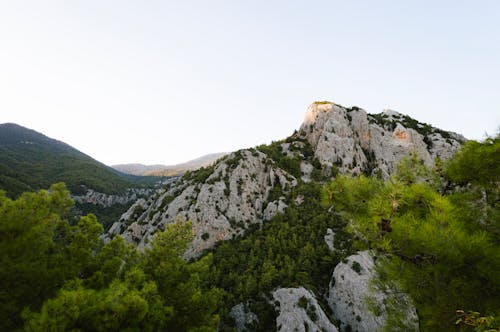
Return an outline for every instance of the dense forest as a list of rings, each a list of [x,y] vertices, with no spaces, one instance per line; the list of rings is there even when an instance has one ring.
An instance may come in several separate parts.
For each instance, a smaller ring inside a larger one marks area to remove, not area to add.
[[[287,202],[296,202],[261,227],[257,225],[242,237],[221,243],[198,259],[187,262],[181,257],[193,235],[189,221],[170,224],[163,232],[156,234],[148,249],[138,251],[118,236],[106,243],[101,240],[102,226],[93,214],[83,217],[75,224],[70,222],[68,212],[73,203],[63,183],[52,185],[49,190],[24,193],[15,200],[0,193],[0,330],[55,331],[79,330],[84,331],[234,331],[234,323],[229,316],[230,307],[244,302],[260,318],[250,330],[265,331],[276,330],[276,315],[268,293],[278,287],[304,286],[320,296],[325,295],[335,265],[357,250],[371,249],[377,253],[379,274],[387,281],[396,283],[412,297],[419,312],[421,331],[498,331],[500,327],[500,185],[500,136],[480,142],[468,141],[452,160],[444,163],[438,160],[432,169],[427,168],[414,155],[402,160],[396,173],[387,181],[371,176],[338,176],[325,178],[318,172],[310,183],[301,182],[286,195]],[[328,228],[335,230],[337,252],[330,251],[323,239]],[[281,162],[285,169],[298,173],[297,162],[290,158]],[[399,331],[398,318],[395,314],[385,330]],[[259,146],[260,150],[272,155],[275,151],[272,146]]]
[[[0,124],[0,188],[6,191],[8,196],[12,198],[18,197],[22,192],[48,188],[52,183],[64,182],[73,195],[84,194],[88,187],[99,192],[110,194],[122,194],[129,188],[149,186],[158,181],[159,177],[149,177],[135,176],[119,172],[95,160],[65,143],[52,139],[37,132],[12,123]]]

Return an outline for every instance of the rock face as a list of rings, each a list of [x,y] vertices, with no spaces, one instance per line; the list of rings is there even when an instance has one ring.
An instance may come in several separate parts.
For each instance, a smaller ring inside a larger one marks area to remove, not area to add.
[[[324,237],[325,242],[330,250],[333,251],[335,251],[334,240],[335,242],[335,234],[331,228],[328,228],[327,231],[326,235]]]
[[[328,102],[313,103],[308,109],[301,130],[272,148],[258,150],[252,149],[236,151],[219,160],[215,165],[193,172],[146,199],[139,200],[109,229],[108,238],[120,233],[128,242],[135,242],[140,249],[145,246],[156,231],[177,220],[190,220],[193,224],[194,239],[186,254],[188,258],[200,255],[204,250],[212,248],[217,242],[241,235],[252,225],[258,225],[286,209],[285,194],[300,181],[308,182],[332,173],[328,171],[336,167],[341,172],[354,173],[379,174],[386,178],[392,173],[398,160],[414,152],[430,166],[436,157],[447,159],[460,147],[463,137],[434,128],[393,111],[371,115],[356,107],[347,108]],[[298,197],[294,204],[301,204],[308,198]],[[333,234],[326,240],[333,245]]]
[[[235,236],[243,234],[250,225],[260,223],[271,218],[279,212],[283,212],[287,206],[281,197],[272,197],[271,192],[276,189],[281,194],[297,185],[297,179],[276,166],[266,155],[256,150],[241,150],[231,154],[214,166],[194,173],[173,184],[157,195],[146,200],[139,200],[110,228],[109,235],[120,234],[128,241],[137,243],[139,248],[144,247],[158,229],[163,229],[165,225],[179,219],[190,220],[193,224],[194,239],[186,254],[187,258],[197,256],[220,240],[228,240]]]
[[[246,306],[242,303],[241,303],[231,308],[230,316],[235,322],[236,328],[238,332],[250,331],[254,330],[251,328],[258,323],[258,318],[256,314],[248,310]]]
[[[300,332],[315,331],[321,331],[338,332],[337,328],[331,323],[327,316],[319,305],[313,294],[301,286],[300,288],[282,288],[273,292],[273,298],[279,302],[279,313],[276,321],[277,331],[284,332],[289,332],[296,331]]]
[[[373,254],[367,250],[348,257],[347,262],[338,264],[335,268],[329,290],[328,302],[333,312],[333,317],[341,322],[341,331],[355,331],[364,332],[381,331],[388,322],[393,330],[408,331],[419,331],[419,321],[416,311],[410,299],[406,294],[398,292],[393,285],[382,285],[376,282],[377,278]]]
[[[109,207],[116,204],[125,204],[139,199],[139,197],[143,197],[148,196],[154,193],[156,189],[150,189],[134,188],[132,189],[128,189],[126,193],[121,195],[112,195],[98,192],[91,189],[88,189],[84,195],[73,195],[72,197],[75,202],[81,204],[88,203],[105,207]]]
[[[465,138],[459,135],[437,129],[394,111],[388,110],[380,114],[369,114],[365,111],[357,107],[347,108],[328,102],[312,103],[308,109],[303,123],[300,129],[300,133],[305,136],[312,146],[316,157],[320,163],[330,168],[337,166],[340,172],[359,173],[363,172],[371,174],[380,173],[385,179],[389,176],[401,158],[407,156],[410,152],[418,155],[429,167],[437,156],[443,159],[450,158],[460,147]]]

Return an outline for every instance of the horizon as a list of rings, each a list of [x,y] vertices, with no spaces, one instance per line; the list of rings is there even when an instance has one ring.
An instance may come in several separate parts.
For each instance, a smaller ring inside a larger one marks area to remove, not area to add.
[[[473,2],[412,2],[403,4],[393,1],[364,4],[315,1],[304,4],[296,2],[265,2],[239,3],[219,1],[208,3],[166,3],[155,1],[147,3],[86,1],[69,3],[26,1],[0,4],[0,36],[3,41],[3,50],[0,54],[0,110],[0,123],[12,122],[66,143],[106,165],[138,163],[144,164],[174,165],[219,151],[232,151],[255,146],[284,138],[300,127],[308,105],[315,101],[328,100],[346,107],[358,106],[373,114],[392,109],[435,127],[477,140],[496,133],[500,125],[500,114],[496,101],[500,87],[500,3],[495,1]]]
[[[49,138],[54,140],[59,141],[72,147],[94,159],[110,167],[131,165],[152,166],[159,166],[170,167],[179,166],[191,162],[196,161],[205,157],[220,154],[228,154],[241,149],[249,148],[253,148],[257,146],[257,145],[239,148],[231,151],[223,151],[207,152],[201,155],[196,156],[190,159],[178,161],[171,164],[164,164],[158,163],[152,164],[148,164],[140,162],[130,162],[115,164],[108,164],[94,157],[90,152],[82,151],[79,149],[66,142],[61,140],[56,137],[52,137],[40,131],[35,128],[30,128],[18,123],[8,122],[0,123],[0,125],[11,124],[17,125],[29,130],[32,130]],[[310,104],[312,105],[317,102],[326,102],[338,105],[342,107],[349,107],[347,106],[338,104],[332,101],[316,101]],[[272,141],[277,141],[281,140],[286,139],[288,136],[280,138]],[[446,129],[436,127],[430,123],[430,125],[436,128],[446,130]],[[463,134],[451,131],[449,131],[457,134],[461,135]],[[298,127],[293,130],[297,130],[300,128],[300,124]],[[386,109],[379,113],[381,113],[387,110],[392,110],[390,109]],[[486,135],[482,138],[490,137],[490,135],[486,136]],[[272,143],[270,142],[261,143],[266,144]],[[422,123],[419,119],[414,119],[416,120]],[[481,141],[479,138],[475,140]],[[359,107],[365,111],[362,107]],[[371,113],[367,112],[369,114],[375,114]],[[405,115],[404,113],[401,114]]]

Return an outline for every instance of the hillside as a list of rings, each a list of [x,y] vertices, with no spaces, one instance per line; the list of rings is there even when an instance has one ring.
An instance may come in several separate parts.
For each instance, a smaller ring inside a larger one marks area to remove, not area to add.
[[[500,327],[500,243],[499,204],[500,136],[480,142],[469,141],[457,134],[438,129],[392,110],[372,115],[357,107],[348,108],[329,102],[315,102],[308,108],[303,124],[292,135],[280,141],[230,153],[209,166],[165,180],[161,189],[144,191],[106,232],[93,215],[83,217],[74,225],[64,219],[72,205],[69,194],[62,185],[52,185],[51,190],[25,194],[13,201],[0,194],[0,233],[6,241],[0,242],[0,281],[10,292],[0,292],[0,329],[110,331],[131,329],[153,331],[329,331],[333,332],[412,331],[497,331]],[[87,190],[84,199],[107,204],[119,198]]]
[[[498,223],[492,220],[498,215],[498,186],[492,183],[488,189],[472,187],[475,193],[485,192],[486,201],[464,188],[462,193],[452,193],[450,188],[460,188],[443,169],[466,141],[463,136],[436,128],[394,111],[370,114],[357,107],[348,108],[329,102],[315,102],[307,109],[303,125],[289,137],[273,143],[230,153],[212,166],[188,173],[152,196],[138,200],[107,232],[108,241],[119,235],[145,252],[164,230],[188,221],[193,234],[183,254],[184,258],[194,262],[211,261],[207,283],[224,291],[224,302],[219,312],[221,318],[220,331],[308,331],[312,330],[341,331],[453,331],[456,327],[451,323],[474,319],[462,308],[469,308],[497,316],[499,287],[495,277],[500,266],[492,236],[498,231]],[[498,163],[498,158],[489,152],[482,162]],[[492,326],[494,318],[483,318]],[[482,266],[490,258],[492,266]]]
[[[223,156],[229,153],[212,153],[186,162],[174,165],[154,165],[132,164],[126,164],[112,165],[113,168],[121,172],[128,174],[142,176],[176,176],[184,174],[187,171],[193,171],[210,165]]]
[[[285,202],[285,195],[300,183],[328,179],[339,173],[377,175],[385,179],[391,175],[400,159],[414,153],[429,167],[437,157],[443,160],[449,159],[465,140],[462,136],[435,128],[393,111],[372,115],[357,107],[347,108],[328,102],[318,102],[311,105],[299,130],[285,140],[251,149],[234,152],[221,159],[214,165],[186,175],[178,182],[171,185],[147,200],[139,200],[110,230],[110,234],[120,234],[130,241],[135,242],[142,246],[150,240],[156,230],[173,221],[179,216],[193,222],[196,235],[188,255],[198,255],[221,240],[226,240],[242,234],[253,224],[260,224],[271,219],[279,212],[283,212],[290,202]]]
[[[123,193],[129,188],[154,183],[157,179],[132,176],[119,172],[95,160],[65,143],[50,138],[33,130],[11,123],[0,124],[0,189],[6,190],[9,196],[14,197],[25,191],[31,191],[49,187],[53,183],[64,181],[73,194],[83,194],[89,188],[99,192],[110,194],[118,194]]]

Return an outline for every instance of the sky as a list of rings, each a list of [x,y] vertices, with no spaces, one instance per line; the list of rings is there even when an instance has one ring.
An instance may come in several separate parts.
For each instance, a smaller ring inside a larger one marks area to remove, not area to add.
[[[277,1],[271,0],[229,1],[102,1],[22,1],[0,0],[0,123],[14,122],[65,142],[107,165],[123,163],[175,164],[210,153],[237,150],[285,138],[299,128],[309,104],[317,100],[329,100],[345,106],[358,106],[370,113],[378,113],[388,108],[410,115],[420,121],[476,139],[497,133],[500,122],[500,1],[383,1]]]

